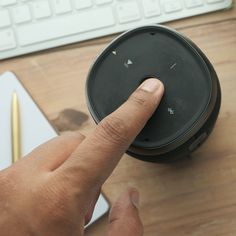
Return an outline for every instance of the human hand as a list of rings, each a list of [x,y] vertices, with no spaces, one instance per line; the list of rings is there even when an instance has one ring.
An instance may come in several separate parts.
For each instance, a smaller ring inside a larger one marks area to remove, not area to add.
[[[77,133],[73,133],[58,137],[40,146],[27,156],[10,167],[0,172],[0,221],[1,235],[6,235],[11,236],[18,235],[40,235],[47,236],[58,235],[62,236],[77,235],[83,235],[84,231],[84,226],[90,219],[102,185],[110,175],[124,153],[144,126],[157,107],[160,101],[164,91],[163,85],[157,79],[148,79],[142,84],[120,108],[107,117],[98,125],[93,133],[87,137]],[[108,234],[110,236],[137,236],[142,235],[142,224],[138,214],[138,192],[134,189],[130,189],[119,198],[110,211]]]

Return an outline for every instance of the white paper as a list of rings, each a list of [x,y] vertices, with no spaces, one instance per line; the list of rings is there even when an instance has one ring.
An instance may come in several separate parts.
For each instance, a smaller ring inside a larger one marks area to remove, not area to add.
[[[12,72],[6,72],[0,76],[0,170],[4,169],[8,167],[12,164],[11,141],[11,109],[12,93],[15,91],[18,97],[20,110],[21,134],[22,154],[24,156],[30,152],[39,145],[47,141],[52,138],[57,136],[57,134],[43,114],[35,103]],[[101,194],[98,201],[90,224],[92,223],[108,211],[109,207],[107,202]]]

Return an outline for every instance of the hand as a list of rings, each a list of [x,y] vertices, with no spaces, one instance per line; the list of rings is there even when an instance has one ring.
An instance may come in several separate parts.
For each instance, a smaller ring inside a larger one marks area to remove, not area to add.
[[[164,91],[163,85],[157,79],[148,79],[141,85],[121,107],[102,121],[91,135],[87,137],[77,133],[73,133],[58,137],[40,146],[27,156],[10,167],[0,172],[0,223],[1,235],[6,235],[11,236],[18,235],[40,235],[47,236],[58,235],[62,236],[77,235],[83,235],[84,231],[84,226],[90,219],[102,185],[110,175],[122,156],[134,139],[142,129],[155,110],[159,103]],[[142,235],[142,224],[138,214],[138,192],[134,189],[130,189],[119,198],[110,211],[108,234],[110,236],[137,236]]]

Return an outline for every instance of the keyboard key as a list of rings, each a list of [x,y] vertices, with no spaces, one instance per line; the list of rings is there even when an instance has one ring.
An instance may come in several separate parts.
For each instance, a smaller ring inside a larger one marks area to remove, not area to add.
[[[86,8],[93,6],[92,5],[92,1],[90,0],[75,0],[75,3],[76,9],[80,10]]]
[[[179,0],[170,0],[166,1],[164,6],[166,13],[170,13],[182,10],[182,6]]]
[[[12,23],[11,22],[8,10],[6,9],[2,10],[0,10],[0,28],[3,27],[8,26]]]
[[[33,2],[32,5],[34,16],[38,19],[49,17],[51,15],[51,11],[48,1],[36,1],[38,2]]]
[[[16,44],[14,34],[12,30],[10,29],[6,29],[8,30],[0,31],[0,51],[2,51],[12,49],[16,47]]]
[[[114,0],[96,0],[96,4],[99,5],[110,3]]]
[[[203,5],[203,0],[185,0],[186,5],[188,8],[192,8],[197,7]]]
[[[23,5],[13,8],[12,13],[14,21],[14,22],[18,24],[30,21],[31,19],[31,15],[29,7],[26,5]]]
[[[136,1],[130,1],[128,2],[120,2],[117,6],[117,11],[120,23],[124,23],[137,20],[141,18],[140,16],[140,12]]]
[[[71,35],[75,34],[82,33],[94,30],[111,26],[115,24],[115,20],[112,11],[110,7],[99,9],[95,9],[78,14],[74,14],[63,18],[59,18],[49,19],[33,24],[19,26],[17,29],[17,33],[19,40],[20,45],[24,46],[36,43],[54,39]]]
[[[66,13],[71,11],[72,9],[71,5],[70,0],[54,0],[52,1],[54,5],[56,15],[57,14],[61,14]]]
[[[3,6],[7,6],[12,5],[17,3],[17,1],[15,0],[0,0],[0,5]]]
[[[224,1],[225,0],[207,0],[208,3],[216,3]]]
[[[161,14],[161,10],[159,2],[159,0],[142,0],[144,11],[145,16],[147,17],[151,17],[156,16]]]

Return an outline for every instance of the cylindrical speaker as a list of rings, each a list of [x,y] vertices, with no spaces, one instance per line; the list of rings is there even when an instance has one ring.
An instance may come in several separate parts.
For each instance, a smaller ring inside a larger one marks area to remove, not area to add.
[[[219,112],[221,101],[221,93],[219,81],[212,65],[200,49],[190,40],[176,31],[166,27],[158,25],[152,25],[133,29],[123,34],[113,41],[98,57],[92,67],[88,76],[86,89],[88,106],[93,118],[97,123],[118,108],[144,80],[150,77],[155,77],[161,80],[165,87],[165,93],[160,105],[144,128],[136,138],[127,151],[132,156],[142,160],[154,162],[169,162],[184,157],[193,151],[203,143],[211,132],[217,118]]]

